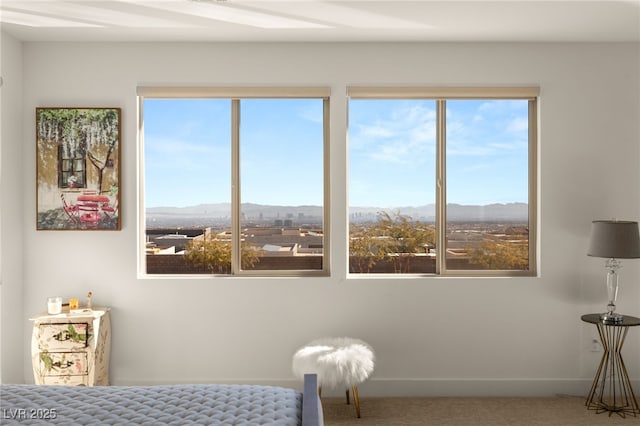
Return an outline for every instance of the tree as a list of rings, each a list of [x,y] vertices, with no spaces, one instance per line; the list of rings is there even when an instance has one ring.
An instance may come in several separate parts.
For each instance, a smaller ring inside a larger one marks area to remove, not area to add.
[[[94,141],[97,134],[96,130],[102,133],[104,140],[103,144],[92,144],[87,149],[87,156],[92,164],[97,169],[98,179],[97,187],[99,193],[104,192],[102,188],[104,171],[109,165],[113,163],[111,156],[118,142],[118,118],[116,110],[89,110],[95,112],[92,116],[87,118],[93,123],[98,123],[88,127],[85,131],[92,132],[92,136],[87,136],[90,142],[93,136]]]
[[[363,226],[353,226],[350,242],[350,253],[354,258],[354,265],[361,272],[369,272],[377,262],[385,258],[392,262],[395,273],[410,273],[411,259],[418,254],[426,253],[429,247],[435,245],[435,226],[418,221],[414,221],[411,217],[395,213],[393,216],[387,212],[379,212],[377,221],[369,227]]]
[[[387,212],[380,212],[378,215],[378,220],[372,231],[385,238],[385,249],[387,253],[394,265],[394,271],[398,273],[410,273],[410,268],[411,260],[417,253],[426,253],[429,246],[435,245],[435,226],[424,224],[418,221],[413,221],[411,217],[395,213],[393,217]]]
[[[119,111],[115,109],[103,109],[45,108],[38,109],[37,136],[39,147],[40,163],[45,164],[58,161],[57,152],[59,146],[64,158],[87,158],[96,169],[96,188],[99,193],[103,193],[103,176],[106,168],[114,165],[114,156],[118,149],[119,131]],[[39,176],[39,178],[54,182],[58,179],[54,176]],[[49,166],[47,170],[56,173],[57,168]],[[105,190],[110,190],[114,183],[110,183]],[[113,181],[117,184],[117,177],[114,177]]]
[[[187,244],[185,258],[188,263],[195,267],[204,269],[213,274],[228,274],[231,272],[232,246],[228,240],[221,240],[211,236],[206,236],[200,239],[193,239]],[[242,269],[249,269],[256,265],[262,252],[257,246],[247,243],[242,243],[241,258]]]
[[[369,228],[366,226],[351,224],[349,251],[354,270],[360,273],[370,273],[376,263],[384,258],[386,254],[382,247],[381,240],[375,236],[371,234]]]
[[[478,265],[487,270],[527,270],[529,263],[528,245],[526,242],[512,243],[507,241],[497,240],[487,240],[480,244],[480,246],[475,248],[470,247],[466,250],[470,257],[470,263]]]

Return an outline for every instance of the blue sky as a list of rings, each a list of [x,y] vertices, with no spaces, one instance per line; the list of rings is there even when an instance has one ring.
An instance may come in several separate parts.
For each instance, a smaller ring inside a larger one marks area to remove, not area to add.
[[[145,191],[146,207],[173,206],[180,207],[199,204],[229,201],[231,192],[230,184],[231,128],[230,124],[231,114],[230,102],[218,100],[171,100],[154,99],[145,101],[144,111]]]
[[[462,204],[487,204],[491,203],[528,202],[528,100],[465,101],[453,100],[447,102],[447,202]]]
[[[350,206],[393,207],[435,203],[435,156],[436,110],[434,100],[351,100],[349,105],[348,164]],[[229,202],[231,198],[231,102],[227,100],[178,100],[146,99],[144,107],[145,142],[145,187],[146,207],[169,206],[186,206],[207,203]],[[242,202],[291,205],[322,205],[322,100],[273,100],[257,99],[241,101],[241,173]],[[486,204],[496,202],[527,202],[527,101],[465,101],[447,101],[447,202],[465,204]]]
[[[386,207],[413,206],[435,203],[436,143],[436,103],[431,100],[351,100],[349,112],[349,205]],[[476,100],[447,101],[447,203],[480,204],[517,202],[527,202],[528,162],[528,104],[526,100],[498,100],[494,101]]]
[[[144,107],[145,143],[145,187],[146,207],[169,206],[184,206],[231,201],[231,101],[218,99],[198,100],[175,100],[146,99]],[[254,99],[241,101],[240,154],[242,202],[277,205],[323,205],[323,145],[322,124],[323,100],[290,99],[280,100]]]

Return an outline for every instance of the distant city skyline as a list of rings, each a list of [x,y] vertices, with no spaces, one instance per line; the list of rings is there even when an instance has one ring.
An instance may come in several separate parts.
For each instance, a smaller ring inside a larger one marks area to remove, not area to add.
[[[348,194],[350,206],[369,207],[417,206],[435,203],[435,102],[430,100],[351,100],[349,106],[348,165]],[[181,207],[231,201],[231,102],[223,99],[146,99],[144,107],[145,143],[145,203],[147,208],[165,206]],[[241,183],[243,203],[278,205],[323,205],[322,158],[322,102],[317,99],[285,100],[261,100],[241,100]],[[447,106],[447,202],[472,205],[499,203],[528,202],[528,114],[526,101],[448,101]]]
[[[148,208],[146,212],[146,219],[149,227],[159,227],[171,225],[187,227],[204,225],[231,226],[231,208],[229,203],[218,203],[184,207],[164,207]],[[277,225],[276,220],[281,220],[280,226],[305,226],[305,225],[322,226],[323,220],[323,210],[321,206],[278,206],[251,204],[243,205],[242,226],[256,224],[261,226],[267,225]],[[462,222],[473,223],[502,221],[524,223],[528,223],[528,205],[524,203],[511,203],[480,206],[471,206],[452,204],[447,205],[447,220],[453,222]],[[421,206],[404,206],[395,208],[365,207],[352,207],[349,211],[349,222],[356,223],[375,222],[381,210],[393,215],[397,213],[422,222],[435,222],[436,208],[434,204]],[[283,221],[290,221],[288,225]]]

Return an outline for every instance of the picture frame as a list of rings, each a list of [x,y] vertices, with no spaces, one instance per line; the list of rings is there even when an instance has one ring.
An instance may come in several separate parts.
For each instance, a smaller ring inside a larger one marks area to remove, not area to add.
[[[121,108],[73,107],[36,107],[36,230],[121,230],[120,212],[121,150]]]

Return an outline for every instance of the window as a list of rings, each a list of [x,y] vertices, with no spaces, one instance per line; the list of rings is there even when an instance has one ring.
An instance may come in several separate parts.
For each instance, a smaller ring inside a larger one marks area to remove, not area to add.
[[[141,167],[141,248],[141,273],[149,275],[327,275],[329,263],[324,261],[328,252],[327,217],[328,89],[285,88],[191,89],[139,88]]]
[[[374,88],[352,87],[348,89],[349,105],[349,272],[353,274],[399,273],[404,274],[478,275],[534,275],[536,270],[536,190],[537,88]]]
[[[86,188],[85,169],[85,158],[76,152],[71,153],[62,145],[58,145],[58,163],[59,167],[58,178],[58,186],[61,188]]]

